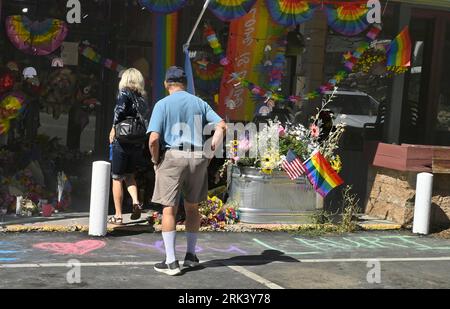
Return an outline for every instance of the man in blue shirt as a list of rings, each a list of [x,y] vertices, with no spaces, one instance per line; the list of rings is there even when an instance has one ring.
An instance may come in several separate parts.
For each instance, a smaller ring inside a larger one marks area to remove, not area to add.
[[[181,273],[179,263],[175,256],[176,222],[175,218],[179,204],[181,193],[183,193],[186,218],[187,251],[184,262],[184,267],[194,267],[200,263],[195,253],[198,232],[200,225],[200,217],[197,204],[206,200],[208,191],[208,179],[207,168],[209,164],[209,159],[205,157],[205,152],[210,152],[220,148],[226,129],[226,125],[222,118],[216,114],[208,104],[199,98],[185,91],[187,79],[183,69],[176,67],[170,67],[166,73],[165,86],[170,95],[156,103],[153,111],[148,130],[150,134],[149,145],[153,163],[155,167],[156,181],[152,202],[163,205],[162,233],[166,251],[166,260],[159,264],[155,265],[155,270],[170,275],[177,275]],[[215,125],[215,133],[212,140],[211,149],[203,149],[204,143],[203,128],[211,122]]]

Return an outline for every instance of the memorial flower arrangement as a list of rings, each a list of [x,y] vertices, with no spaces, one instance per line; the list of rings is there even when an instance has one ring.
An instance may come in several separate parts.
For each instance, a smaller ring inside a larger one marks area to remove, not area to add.
[[[210,226],[214,229],[223,229],[226,225],[230,225],[235,224],[239,222],[240,215],[239,210],[235,206],[228,204],[223,203],[221,199],[216,196],[208,197],[207,201],[200,204],[199,210],[201,217],[201,226]]]
[[[240,213],[237,207],[231,204],[225,204],[221,199],[216,196],[211,196],[213,197],[208,197],[207,201],[200,203],[199,208],[201,219],[201,227],[211,227],[216,230],[219,229],[223,229],[227,225],[237,224],[240,219]],[[162,222],[162,214],[155,212],[152,216],[152,222],[157,225],[160,225]]]
[[[277,120],[270,121],[252,138],[247,134],[233,141],[226,146],[229,153],[229,158],[219,172],[222,177],[228,166],[233,165],[240,167],[252,167],[257,168],[264,174],[271,175],[273,171],[282,170],[282,162],[284,161],[289,150],[293,150],[301,160],[306,161],[317,149],[327,159],[334,170],[339,173],[342,168],[341,158],[336,153],[341,138],[345,130],[345,124],[333,125],[333,115],[326,107],[332,101],[335,96],[336,88],[331,95],[323,99],[321,107],[315,116],[311,118],[311,124],[308,128],[301,124],[288,124],[284,126]]]

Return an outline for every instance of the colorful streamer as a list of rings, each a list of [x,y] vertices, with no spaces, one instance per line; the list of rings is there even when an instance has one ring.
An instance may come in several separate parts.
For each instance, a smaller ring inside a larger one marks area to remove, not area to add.
[[[368,41],[363,41],[355,51],[345,53],[343,57],[345,61],[344,65],[345,69],[337,72],[329,81],[312,92],[299,96],[292,96],[286,97],[273,92],[273,90],[267,90],[241,77],[236,73],[231,74],[231,80],[234,84],[235,87],[244,87],[250,90],[252,94],[264,98],[266,102],[270,100],[296,103],[298,102],[312,100],[318,98],[320,95],[332,90],[347,77],[350,72],[352,72],[353,68],[361,57],[364,52],[369,48],[371,42],[376,39],[381,31],[381,26],[377,25],[372,26],[378,30],[371,29],[366,36]]]
[[[217,37],[216,33],[210,24],[205,24],[204,35],[213,51],[214,55],[218,56],[220,60],[220,64],[223,66],[226,66],[230,64],[229,60],[226,56],[221,44]]]
[[[115,61],[107,58],[102,57],[100,54],[87,44],[85,43],[81,43],[79,49],[81,55],[94,62],[100,64],[109,69],[113,71],[120,72],[126,69],[125,67],[119,64]]]
[[[167,14],[175,12],[182,8],[187,4],[187,0],[139,0],[140,5],[152,12],[157,13]]]
[[[210,9],[217,17],[223,21],[231,21],[235,19],[239,18],[247,14],[252,8],[256,2],[256,0],[211,0],[209,7]]]
[[[387,66],[394,67],[409,67],[411,64],[411,54],[412,50],[411,41],[408,25],[402,31],[390,44],[387,49]]]
[[[269,10],[271,16],[273,20],[279,24],[283,25],[288,27],[303,23],[309,20],[313,17],[315,10],[317,6],[309,4],[308,1],[300,0],[280,0],[276,1],[272,0],[266,0],[266,4]]]
[[[369,26],[367,19],[368,8],[364,5],[357,5],[353,3],[348,4],[342,4],[336,7],[327,7],[326,10],[328,21],[329,26],[335,31],[346,36],[354,36],[366,30]]]
[[[154,13],[152,18],[153,22],[152,30],[153,34],[153,70],[152,79],[153,101],[156,102],[164,97],[166,93],[164,86],[165,73],[168,68],[176,64],[176,52],[177,50],[176,45],[178,30],[178,11],[167,15]]]
[[[32,21],[25,16],[17,15],[6,17],[6,31],[10,40],[15,47],[25,53],[35,55],[41,56],[50,54],[60,47],[68,33],[68,29],[67,25],[64,21],[56,19],[47,19],[42,22]]]

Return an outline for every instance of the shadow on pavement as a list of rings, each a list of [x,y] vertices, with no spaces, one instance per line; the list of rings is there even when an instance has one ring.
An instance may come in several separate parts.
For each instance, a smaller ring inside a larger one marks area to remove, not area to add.
[[[259,255],[252,255],[236,256],[231,258],[225,259],[210,260],[210,261],[200,264],[196,267],[185,269],[184,268],[183,273],[187,273],[193,271],[199,271],[208,268],[222,267],[235,266],[255,266],[266,265],[275,262],[298,263],[300,262],[297,259],[287,256],[283,252],[276,250],[265,250]]]
[[[112,232],[108,233],[108,236],[113,237],[119,237],[134,236],[142,234],[151,234],[155,232],[155,230],[153,226],[153,224],[148,224],[150,220],[142,220],[138,221],[135,221],[128,223],[123,224],[125,225],[119,226],[114,226],[114,230]]]

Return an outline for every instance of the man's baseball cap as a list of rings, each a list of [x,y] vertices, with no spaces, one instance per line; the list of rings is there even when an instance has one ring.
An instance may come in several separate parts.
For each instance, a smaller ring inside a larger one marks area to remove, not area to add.
[[[179,67],[175,66],[168,68],[165,79],[167,83],[168,82],[181,83],[186,83],[187,79],[186,75],[183,69]]]

